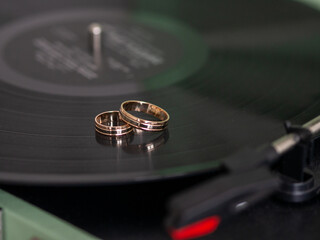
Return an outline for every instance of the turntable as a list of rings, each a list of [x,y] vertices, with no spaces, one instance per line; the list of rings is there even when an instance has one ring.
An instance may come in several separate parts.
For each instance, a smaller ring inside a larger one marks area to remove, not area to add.
[[[2,238],[6,240],[117,239],[283,239],[314,239],[320,236],[317,224],[320,219],[320,209],[317,196],[319,192],[319,106],[320,6],[316,1],[200,1],[98,1],[59,1],[44,3],[39,1],[25,2],[13,0],[0,2],[0,174],[1,190],[0,195]],[[95,130],[95,115],[107,111],[118,110],[122,102],[134,99],[158,105],[171,115],[166,130],[153,132],[135,129],[121,137],[109,136]]]

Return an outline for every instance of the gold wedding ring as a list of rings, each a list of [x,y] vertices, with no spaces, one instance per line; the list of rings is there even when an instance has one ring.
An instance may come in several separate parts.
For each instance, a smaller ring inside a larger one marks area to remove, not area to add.
[[[111,136],[119,136],[130,133],[133,129],[130,125],[123,121],[122,120],[120,116],[119,111],[109,111],[98,114],[95,118],[95,123],[96,131],[101,134]]]
[[[163,109],[153,104],[146,102],[134,100],[128,100],[130,101],[126,101],[121,104],[120,111],[121,119],[133,127],[148,131],[160,131],[164,130],[167,126],[170,118],[169,114]],[[128,111],[132,111],[141,112],[151,115],[159,119],[159,121],[155,121],[147,120],[140,118],[137,117],[129,113]]]

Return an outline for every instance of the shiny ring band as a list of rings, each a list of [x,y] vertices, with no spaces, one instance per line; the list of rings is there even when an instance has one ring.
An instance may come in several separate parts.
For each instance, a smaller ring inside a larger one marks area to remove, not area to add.
[[[130,125],[137,128],[148,131],[160,131],[164,130],[167,126],[170,118],[169,114],[163,109],[153,104],[146,102],[134,100],[129,100],[122,103],[120,109],[120,113],[122,120],[129,124]],[[132,111],[141,112],[152,115],[157,118],[159,119],[159,121],[155,121],[147,120],[133,116],[132,114],[128,113],[128,111]]]
[[[101,134],[111,136],[119,136],[130,133],[133,129],[133,128],[121,119],[120,116],[119,111],[106,111],[108,112],[103,112],[99,114],[95,117],[95,123],[96,131]]]

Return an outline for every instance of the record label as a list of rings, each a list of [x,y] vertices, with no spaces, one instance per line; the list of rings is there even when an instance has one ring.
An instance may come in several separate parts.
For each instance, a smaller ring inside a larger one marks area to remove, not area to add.
[[[187,46],[195,44],[200,40],[192,31],[179,24],[167,19],[163,19],[153,16],[128,16],[125,12],[93,10],[91,11],[73,11],[56,13],[52,15],[43,15],[21,22],[16,23],[2,30],[0,34],[6,37],[0,41],[1,55],[0,66],[3,72],[2,79],[23,88],[30,88],[37,91],[54,94],[87,96],[127,94],[166,86],[182,79],[193,72],[202,64],[206,54],[202,46],[197,56],[189,56]],[[102,27],[103,32],[101,58],[98,64],[90,49],[88,38],[88,26],[97,21]],[[180,30],[180,32],[162,29],[164,24],[169,24]],[[192,67],[191,71],[181,64],[188,59]],[[181,36],[192,35],[192,38],[180,38],[177,34]]]

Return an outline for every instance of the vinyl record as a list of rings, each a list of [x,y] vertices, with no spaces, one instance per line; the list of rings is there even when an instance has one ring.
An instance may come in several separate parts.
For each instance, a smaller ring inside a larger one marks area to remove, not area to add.
[[[138,1],[129,4],[123,1],[117,4],[93,2],[88,9],[82,1],[72,8],[58,6],[50,9],[38,9],[35,14],[21,13],[21,17],[11,16],[3,17],[0,36],[0,181],[8,183],[39,184],[102,184],[144,181],[190,175],[220,168],[220,159],[244,147],[265,144],[283,134],[282,121],[289,119],[297,123],[303,123],[319,114],[320,73],[319,64],[320,13],[297,2],[285,1],[264,1],[245,3],[250,9],[241,8],[243,2],[207,1],[197,4],[193,1],[174,1],[156,2]],[[169,127],[166,131],[155,133],[136,131],[133,135],[115,138],[101,136],[95,132],[94,117],[101,112],[119,109],[121,102],[131,99],[148,101],[164,108],[170,115]],[[101,24],[104,34],[101,58],[98,63],[89,51],[87,27],[94,22]]]

